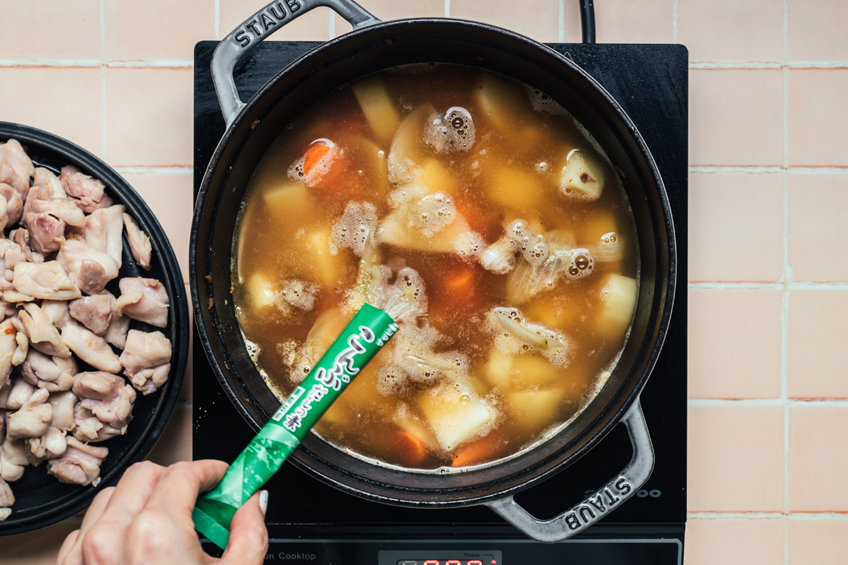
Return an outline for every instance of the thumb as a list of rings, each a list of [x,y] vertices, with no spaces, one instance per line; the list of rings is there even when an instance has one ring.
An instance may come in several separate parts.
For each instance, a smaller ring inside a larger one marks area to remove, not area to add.
[[[242,565],[263,563],[268,547],[268,534],[265,524],[265,515],[263,506],[267,504],[267,491],[262,491],[253,495],[235,514],[231,522],[230,535],[226,550],[222,556],[222,563],[226,564],[230,563]],[[264,500],[260,505],[260,498]]]

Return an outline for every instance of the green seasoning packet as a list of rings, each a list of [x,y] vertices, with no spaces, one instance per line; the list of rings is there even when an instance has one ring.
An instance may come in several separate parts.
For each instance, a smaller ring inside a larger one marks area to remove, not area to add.
[[[220,484],[198,499],[192,515],[196,530],[222,549],[227,545],[231,520],[236,511],[274,474],[350,382],[367,364],[397,330],[398,326],[386,312],[365,303],[304,380],[293,392],[228,469]]]

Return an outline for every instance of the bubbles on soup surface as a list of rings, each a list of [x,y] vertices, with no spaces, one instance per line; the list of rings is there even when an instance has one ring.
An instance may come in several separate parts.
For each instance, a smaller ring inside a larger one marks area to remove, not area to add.
[[[291,305],[301,310],[308,311],[314,307],[317,296],[320,289],[319,285],[302,280],[296,279],[292,279],[284,281],[280,293],[281,297]]]
[[[455,241],[455,245],[454,249],[461,259],[468,263],[475,263],[486,248],[486,242],[482,235],[473,231],[468,231],[459,235]]]
[[[457,211],[453,199],[448,195],[441,193],[436,193],[422,198],[410,206],[410,219],[412,226],[426,238],[430,238],[452,223],[456,219]]]
[[[426,143],[438,153],[450,153],[467,151],[473,146],[476,136],[476,130],[472,116],[466,109],[459,107],[449,108],[443,117],[433,113],[429,119],[424,134]]]
[[[362,256],[366,243],[377,228],[377,219],[376,208],[370,203],[349,202],[341,218],[334,224],[330,244],[330,251],[332,255],[336,255],[340,249],[350,248],[356,256]]]

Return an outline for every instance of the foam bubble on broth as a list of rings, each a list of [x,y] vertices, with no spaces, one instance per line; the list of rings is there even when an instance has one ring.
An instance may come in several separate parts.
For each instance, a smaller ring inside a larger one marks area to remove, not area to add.
[[[376,208],[371,203],[348,202],[343,215],[333,226],[330,249],[331,254],[336,255],[340,249],[350,248],[356,256],[362,257],[366,243],[375,231],[377,226],[377,219]]]
[[[430,238],[455,221],[457,212],[453,199],[446,194],[438,193],[422,197],[417,203],[411,204],[410,217],[411,226],[419,232],[426,238]]]
[[[461,259],[467,263],[476,263],[485,249],[487,245],[484,238],[480,233],[472,231],[468,231],[459,235],[455,242],[455,250]]]
[[[424,134],[424,141],[438,153],[451,153],[468,151],[474,144],[476,137],[476,130],[472,116],[466,109],[459,107],[452,107],[442,116],[435,114],[430,115]]]

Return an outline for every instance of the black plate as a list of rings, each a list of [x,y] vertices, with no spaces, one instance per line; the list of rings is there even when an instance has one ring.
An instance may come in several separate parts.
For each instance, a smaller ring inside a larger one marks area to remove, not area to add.
[[[47,168],[56,173],[65,165],[74,165],[81,171],[101,180],[107,186],[107,194],[118,204],[123,204],[142,230],[150,237],[153,250],[150,270],[146,271],[137,266],[130,252],[128,242],[124,234],[123,259],[118,278],[138,276],[157,279],[163,283],[170,299],[168,326],[162,330],[133,320],[130,328],[145,331],[160,330],[171,340],[173,351],[169,380],[163,387],[149,396],[138,395],[126,434],[94,445],[108,447],[109,454],[101,466],[100,482],[97,487],[63,484],[47,473],[47,464],[27,468],[20,480],[10,484],[16,499],[11,516],[0,523],[0,536],[22,533],[50,525],[85,510],[96,494],[106,487],[115,485],[127,467],[143,459],[153,447],[164,429],[177,401],[184,375],[189,351],[189,326],[188,309],[182,273],[168,238],[152,212],[140,196],[117,172],[91,153],[60,137],[31,127],[0,121],[0,143],[12,137],[20,142],[35,165]],[[116,296],[120,294],[116,278],[106,287]],[[79,362],[80,370],[89,370],[84,363]]]

